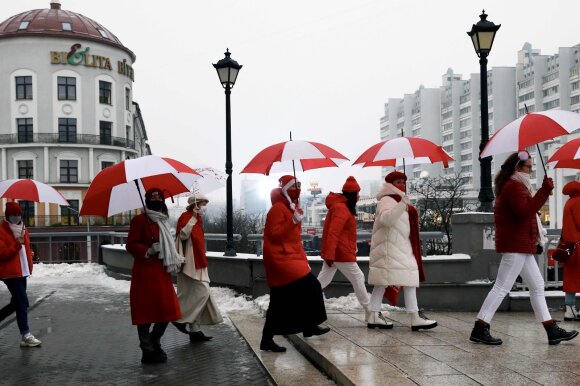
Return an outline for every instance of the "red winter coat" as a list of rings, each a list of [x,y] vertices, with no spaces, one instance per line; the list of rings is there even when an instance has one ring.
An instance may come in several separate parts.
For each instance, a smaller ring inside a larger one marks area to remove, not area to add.
[[[331,192],[326,199],[326,205],[328,210],[324,224],[322,239],[321,257],[326,260],[331,260],[339,262],[356,262],[356,240],[357,236],[356,231],[356,222],[354,216],[347,207],[347,199],[344,195]]]
[[[14,236],[12,231],[8,222],[4,220],[0,227],[0,279],[14,278],[23,277],[19,252],[21,248],[21,245]],[[25,229],[24,240],[24,244],[26,252],[29,272],[32,273],[33,267],[32,253],[30,246],[30,241],[28,229]]]
[[[538,227],[536,217],[537,213],[549,197],[550,189],[542,187],[535,193],[534,198],[522,183],[510,179],[503,185],[502,189],[496,198],[494,210],[495,226],[495,239],[496,251],[499,253],[516,253],[535,254],[537,249],[538,242],[537,241]]]
[[[207,267],[208,263],[205,246],[205,234],[203,228],[203,221],[201,215],[197,214],[196,217],[197,221],[191,230],[192,248],[195,269],[201,269]],[[176,228],[176,233],[178,236],[180,232],[187,224],[194,215],[193,211],[189,210],[180,215]]]
[[[293,212],[286,199],[282,196],[279,188],[272,190],[271,198],[273,204],[268,212],[265,225],[264,232],[263,259],[266,272],[267,281],[270,288],[285,285],[304,277],[311,271],[303,247],[301,236],[301,223],[294,224],[292,220]]]
[[[134,325],[161,322],[168,322],[177,320],[181,318],[181,312],[171,276],[163,265],[162,260],[158,259],[158,254],[145,259],[146,252],[153,243],[151,236],[151,232],[144,213],[134,217],[131,223],[125,249],[134,257],[130,291],[130,298],[132,322]],[[150,221],[151,229],[156,240],[159,240],[159,229],[156,223]]]
[[[571,196],[564,206],[563,218],[562,235],[564,240],[580,242],[580,182],[572,181],[565,185],[562,192],[565,195]],[[563,287],[563,292],[580,292],[580,246],[577,246],[575,253],[568,262],[564,264]]]

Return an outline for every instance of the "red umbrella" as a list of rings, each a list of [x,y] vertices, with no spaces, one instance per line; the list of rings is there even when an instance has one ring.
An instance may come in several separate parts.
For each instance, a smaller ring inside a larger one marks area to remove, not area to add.
[[[402,166],[406,164],[417,164],[443,162],[445,168],[448,166],[448,161],[454,160],[442,147],[428,140],[422,138],[406,137],[399,137],[394,139],[382,141],[368,148],[352,165],[360,164],[364,167],[375,166]]]
[[[580,128],[580,114],[569,111],[561,110],[551,110],[547,111],[534,113],[528,113],[498,130],[490,139],[481,153],[481,158],[508,152],[516,152],[540,143],[560,136],[569,134]]]
[[[569,168],[580,169],[580,137],[572,140],[565,144],[552,155],[548,161],[548,163],[553,163],[553,168]]]
[[[349,160],[346,157],[328,146],[315,142],[290,140],[270,146],[259,152],[246,166],[240,173],[255,173],[268,175],[271,173],[292,171],[295,166],[297,170],[304,171],[314,169],[328,167],[334,167],[343,162]]]
[[[149,189],[155,187],[161,189],[165,194],[165,198],[181,193],[188,192],[197,178],[202,178],[195,170],[184,164],[173,159],[151,155],[124,161],[104,169],[96,175],[91,184],[83,201],[80,215],[96,215],[104,217],[143,207],[144,193]]]
[[[43,183],[30,179],[10,179],[0,182],[0,198],[18,199],[22,200],[38,202],[53,203],[63,206],[69,206],[68,201],[57,191],[52,187]]]

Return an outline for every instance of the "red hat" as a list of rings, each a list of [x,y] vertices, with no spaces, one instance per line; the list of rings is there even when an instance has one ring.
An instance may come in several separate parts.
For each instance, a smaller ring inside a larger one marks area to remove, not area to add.
[[[402,179],[406,181],[407,181],[407,176],[403,173],[396,171],[394,171],[385,176],[385,182],[390,183],[394,182],[395,180]]]
[[[8,202],[6,203],[5,212],[5,216],[21,216],[22,214],[22,210],[20,206],[17,202]]]
[[[360,187],[356,180],[354,176],[349,176],[346,181],[342,188],[342,192],[360,192]]]
[[[290,175],[285,175],[281,177],[280,177],[278,181],[279,181],[280,187],[284,187],[286,185],[291,181],[294,180],[294,176]]]

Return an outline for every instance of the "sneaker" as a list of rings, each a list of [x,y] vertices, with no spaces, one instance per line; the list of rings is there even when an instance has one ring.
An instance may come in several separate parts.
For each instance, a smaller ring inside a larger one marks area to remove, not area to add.
[[[371,314],[369,318],[368,319],[367,327],[370,329],[378,328],[381,329],[392,329],[393,327],[393,323],[387,321],[385,317],[383,316],[381,312],[371,312]]]
[[[423,329],[431,329],[437,326],[437,322],[432,320],[430,320],[423,314],[419,312],[415,312],[410,314],[411,318],[411,325],[412,331],[417,331]]]
[[[564,316],[564,320],[567,321],[580,321],[580,315],[575,305],[566,305],[566,310]]]
[[[553,321],[553,323],[547,326],[544,326],[546,330],[548,336],[548,340],[550,345],[554,345],[558,344],[563,341],[568,341],[578,336],[577,330],[567,331],[558,326],[557,322]]]
[[[21,341],[20,344],[21,347],[35,347],[40,346],[42,342],[33,336],[33,335],[29,333],[24,336],[23,336]]]
[[[471,333],[469,340],[478,343],[482,343],[488,345],[500,345],[504,342],[498,338],[494,338],[490,333],[490,324],[488,323],[475,322],[474,327]]]

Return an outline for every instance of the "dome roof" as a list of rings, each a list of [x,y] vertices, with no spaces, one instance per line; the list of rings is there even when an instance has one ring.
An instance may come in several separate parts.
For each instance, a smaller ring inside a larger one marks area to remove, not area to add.
[[[83,15],[61,9],[60,1],[56,0],[52,0],[49,9],[37,9],[24,12],[11,17],[0,23],[0,39],[16,37],[31,37],[38,36],[63,37],[93,41],[123,49],[135,62],[135,54],[121,43],[119,39],[106,28],[99,23]]]

